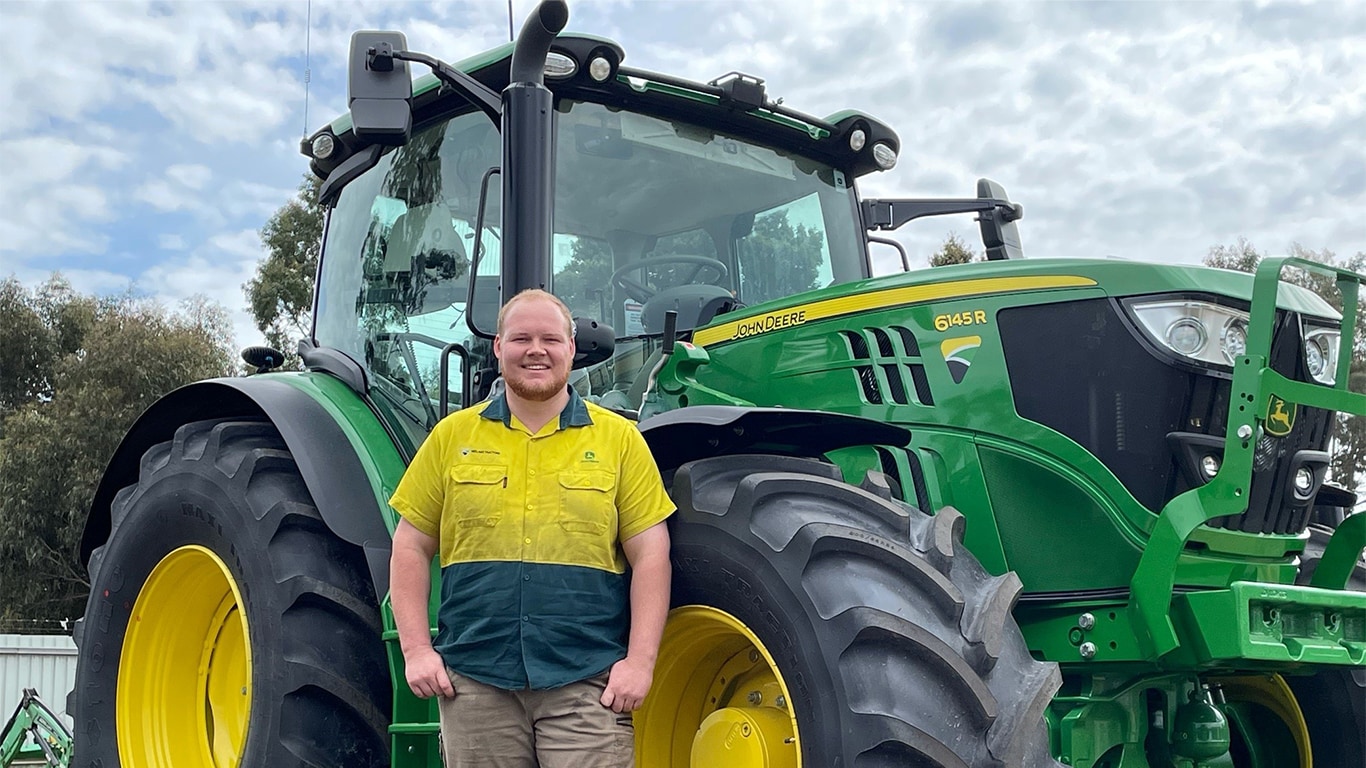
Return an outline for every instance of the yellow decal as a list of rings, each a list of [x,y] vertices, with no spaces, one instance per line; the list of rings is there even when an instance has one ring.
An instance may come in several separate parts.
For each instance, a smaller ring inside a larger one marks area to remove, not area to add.
[[[1297,407],[1294,403],[1290,403],[1274,394],[1269,397],[1266,417],[1263,422],[1266,433],[1276,437],[1282,437],[1289,434],[1294,425]]]
[[[1096,281],[1086,277],[1061,275],[987,278],[894,288],[821,300],[775,312],[723,323],[695,331],[692,343],[703,347],[820,320],[898,306],[1020,291],[1096,286]],[[974,310],[969,313],[973,325],[985,323],[985,311]]]
[[[953,381],[957,384],[962,382],[971,366],[975,352],[981,345],[981,336],[970,336],[946,339],[941,343],[940,348]]]
[[[934,318],[934,326],[937,331],[945,332],[953,327],[975,325],[983,325],[987,323],[986,313],[982,310],[971,310],[961,312],[949,313],[938,315]]]

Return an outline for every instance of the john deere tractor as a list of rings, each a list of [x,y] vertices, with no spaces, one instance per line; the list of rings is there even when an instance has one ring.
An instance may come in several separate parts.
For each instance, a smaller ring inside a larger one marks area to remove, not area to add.
[[[855,768],[1070,765],[1079,768],[1358,768],[1366,763],[1366,598],[1361,585],[1366,523],[1351,492],[1325,482],[1334,419],[1366,412],[1366,396],[1347,387],[1362,274],[1270,258],[1255,274],[1111,260],[1024,258],[1017,228],[1022,208],[986,179],[963,200],[861,199],[859,179],[894,168],[902,145],[891,128],[861,111],[810,117],[771,98],[762,79],[734,72],[704,84],[627,66],[624,48],[602,37],[565,34],[566,4],[546,0],[514,42],[453,64],[408,49],[401,33],[357,32],[351,43],[349,111],[303,141],[328,212],[311,334],[298,348],[305,372],[272,371],[278,352],[247,350],[258,375],[200,382],[170,393],[140,418],[110,461],[83,535],[93,590],[76,636],[81,658],[71,703],[80,768],[439,767],[434,704],[409,694],[387,597],[393,511],[385,503],[417,448],[442,416],[485,399],[498,378],[490,343],[500,302],[528,286],[554,290],[578,315],[575,387],[587,398],[638,421],[679,510],[672,519],[674,600],[647,706],[634,717],[641,768]],[[873,277],[869,234],[930,215],[977,213],[988,261]],[[1313,270],[1330,289],[1323,297],[1281,279],[1287,267]]]

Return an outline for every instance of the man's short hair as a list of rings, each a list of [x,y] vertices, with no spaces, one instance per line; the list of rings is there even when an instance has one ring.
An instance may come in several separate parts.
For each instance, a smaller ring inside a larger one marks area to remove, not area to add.
[[[567,331],[571,339],[575,337],[576,329],[571,312],[565,303],[552,293],[539,289],[525,289],[515,295],[500,308],[497,318],[496,333],[501,336],[505,327],[505,318],[510,309],[517,304],[530,300],[542,300],[552,302],[559,310],[565,319]]]

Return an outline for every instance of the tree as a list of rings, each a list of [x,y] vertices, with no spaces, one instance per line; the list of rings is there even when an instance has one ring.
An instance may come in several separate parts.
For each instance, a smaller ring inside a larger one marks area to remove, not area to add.
[[[1257,266],[1264,255],[1256,250],[1254,246],[1244,238],[1240,237],[1235,245],[1230,246],[1222,245],[1211,246],[1204,260],[1204,264],[1210,267],[1234,270],[1246,272],[1255,272]]]
[[[610,247],[605,241],[579,237],[573,240],[570,260],[563,269],[555,275],[555,293],[564,301],[574,316],[600,317],[605,322],[613,322],[612,308],[608,307],[602,312],[601,301],[609,301],[613,291],[608,281],[613,272]],[[606,298],[600,300],[604,293]]]
[[[1330,473],[1333,482],[1348,489],[1356,489],[1366,483],[1366,417],[1341,413],[1337,417],[1331,434]],[[1206,266],[1254,272],[1265,256],[1243,237],[1234,246],[1211,246],[1204,260]],[[1343,307],[1342,298],[1333,279],[1321,273],[1289,268],[1282,275],[1283,280],[1305,287],[1322,297],[1340,311]],[[1349,389],[1356,392],[1366,391],[1366,317],[1359,309],[1349,371]],[[1330,250],[1314,251],[1294,242],[1287,255],[1331,266],[1342,267],[1358,272],[1366,271],[1366,251],[1346,259],[1341,259]]]
[[[174,314],[156,303],[126,295],[102,299],[77,293],[56,274],[30,293],[9,280],[0,286],[0,325],[8,335],[12,319],[22,321],[33,342],[25,347],[26,373],[21,377],[6,376],[5,386],[22,377],[23,386],[7,390],[7,407],[0,415],[0,592],[0,623],[37,619],[56,620],[80,615],[87,587],[84,564],[76,557],[80,534],[96,486],[111,455],[137,416],[166,392],[194,380],[230,374],[234,367],[227,312],[220,306],[196,297]]]
[[[937,252],[930,257],[929,261],[930,267],[935,267],[956,264],[963,264],[983,260],[955,233],[951,231]]]
[[[751,233],[740,241],[739,262],[742,271],[740,297],[748,303],[769,300],[815,289],[822,259],[824,239],[822,231],[799,224],[795,227],[790,223],[786,210],[757,216]]]
[[[261,240],[267,251],[266,258],[258,263],[255,275],[243,287],[254,319],[269,345],[284,353],[288,367],[298,367],[295,349],[298,339],[307,335],[311,315],[314,284],[321,246],[324,216],[319,197],[320,180],[311,174],[306,174],[295,197],[276,210],[260,232]]]

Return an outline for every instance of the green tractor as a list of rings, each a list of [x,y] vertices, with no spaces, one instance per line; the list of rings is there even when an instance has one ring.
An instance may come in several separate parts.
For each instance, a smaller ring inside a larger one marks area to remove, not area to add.
[[[975,197],[945,200],[861,200],[856,180],[894,167],[901,145],[891,128],[859,111],[812,118],[769,98],[762,80],[735,72],[706,84],[627,67],[623,48],[604,38],[565,34],[566,4],[546,0],[514,42],[452,65],[408,49],[399,33],[357,33],[352,40],[349,111],[304,141],[328,212],[311,337],[299,345],[305,373],[273,372],[278,352],[247,350],[258,375],[200,382],[168,394],[132,427],[98,488],[83,539],[93,590],[76,634],[80,663],[70,703],[79,768],[439,767],[435,706],[408,693],[387,595],[392,513],[386,502],[419,444],[445,413],[479,403],[498,382],[490,345],[499,303],[522,288],[546,286],[579,316],[574,386],[587,398],[638,420],[674,499],[674,604],[647,706],[636,714],[638,764],[644,768],[974,766],[1358,768],[1366,763],[1366,606],[1360,561],[1366,529],[1352,493],[1324,482],[1334,412],[1366,413],[1366,397],[1347,386],[1361,275],[1301,262],[1336,284],[1343,309],[1280,279],[1285,260],[1267,260],[1255,276],[1184,266],[1073,259],[1023,259],[1016,223],[1023,209],[985,179]],[[873,278],[868,233],[947,213],[977,213],[989,261]],[[433,72],[412,81],[413,62]]]

